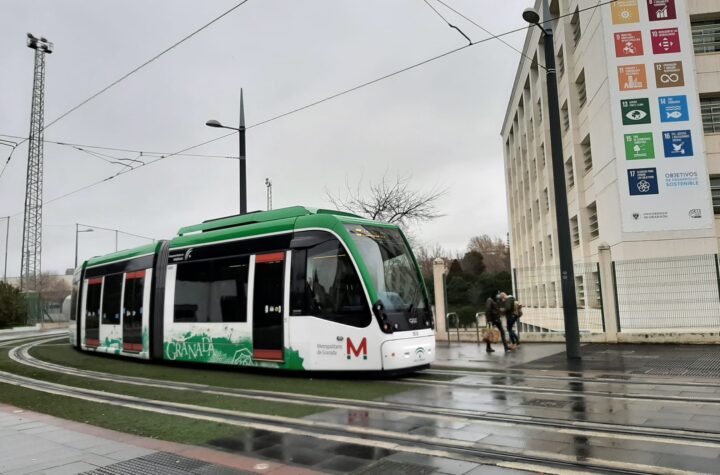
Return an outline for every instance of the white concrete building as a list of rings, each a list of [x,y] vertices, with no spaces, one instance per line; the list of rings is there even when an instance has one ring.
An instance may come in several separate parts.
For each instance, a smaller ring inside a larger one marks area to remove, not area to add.
[[[720,274],[717,263],[720,216],[720,0],[622,0],[596,7],[603,0],[550,0],[551,15],[560,18],[553,24],[567,197],[581,326],[581,330],[601,332],[611,314],[624,331],[659,329],[720,329]],[[528,306],[526,322],[544,330],[562,330],[562,325],[550,137],[541,29],[529,29],[511,95],[502,127],[512,263],[516,295]],[[612,259],[614,276],[601,275],[599,261]],[[610,253],[599,255],[600,244],[608,244]],[[540,0],[534,6],[541,11]]]

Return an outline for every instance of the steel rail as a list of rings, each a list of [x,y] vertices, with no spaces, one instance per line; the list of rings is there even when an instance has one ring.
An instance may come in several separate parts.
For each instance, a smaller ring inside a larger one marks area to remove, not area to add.
[[[678,381],[676,376],[668,376],[667,379],[650,379],[653,375],[635,375],[630,379],[623,378],[624,375],[613,375],[617,377],[581,376],[565,376],[557,375],[537,374],[524,370],[512,369],[505,372],[500,371],[483,369],[471,370],[447,369],[441,368],[424,370],[422,374],[431,374],[449,376],[491,376],[520,377],[528,379],[550,380],[573,381],[591,383],[603,383],[610,384],[615,383],[641,385],[656,385],[677,386],[700,387],[715,387],[720,388],[720,383],[716,383],[709,381],[700,382],[681,379]],[[675,378],[677,381],[670,381],[669,378]]]
[[[94,402],[140,410],[282,433],[287,433],[367,446],[386,448],[392,450],[449,458],[477,463],[504,466],[508,464],[529,464],[546,473],[561,473],[561,469],[574,469],[576,474],[578,468],[594,472],[632,474],[651,473],[667,475],[684,475],[692,472],[663,467],[574,456],[506,447],[501,450],[488,447],[478,443],[376,429],[323,422],[256,414],[148,399],[64,385],[38,380],[0,371],[0,381],[28,389]]]
[[[410,410],[404,404],[381,401],[367,401],[298,394],[285,392],[218,387],[194,383],[187,383],[130,376],[116,375],[109,373],[86,370],[41,361],[29,354],[30,348],[45,342],[35,341],[17,347],[10,351],[10,357],[17,362],[36,368],[89,379],[118,383],[179,390],[192,390],[202,393],[218,396],[265,400],[265,401],[319,406],[337,409],[387,411],[397,414],[467,422],[487,422],[500,425],[519,424],[532,427],[539,430],[550,429],[558,430],[572,435],[622,438],[647,442],[673,443],[694,441],[709,447],[720,447],[720,433],[665,428],[632,426],[613,423],[571,420],[458,409],[451,409],[434,406],[414,404]]]

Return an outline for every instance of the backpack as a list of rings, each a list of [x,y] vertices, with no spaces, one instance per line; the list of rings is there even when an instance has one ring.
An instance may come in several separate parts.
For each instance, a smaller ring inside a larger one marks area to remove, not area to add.
[[[520,317],[523,315],[523,310],[522,312],[523,305],[516,301],[514,303],[514,307],[513,312],[515,316],[519,318]]]

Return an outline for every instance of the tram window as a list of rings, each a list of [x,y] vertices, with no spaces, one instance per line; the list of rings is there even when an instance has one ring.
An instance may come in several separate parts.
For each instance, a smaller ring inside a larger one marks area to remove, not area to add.
[[[79,291],[79,287],[80,283],[79,274],[76,273],[73,279],[71,294],[71,302],[70,317],[70,321],[75,321],[77,316],[77,310]]]
[[[113,275],[105,276],[105,281],[102,306],[102,324],[108,324],[115,325],[120,324],[120,320],[121,292],[123,276],[122,274],[115,274]]]
[[[87,290],[86,313],[85,318],[86,338],[90,340],[97,340],[99,337],[99,316],[102,285],[102,278],[96,278],[98,279],[93,279],[88,283]]]
[[[217,259],[179,264],[177,268],[174,305],[174,322],[247,322],[247,303],[249,256],[244,256],[229,258]]]
[[[371,319],[366,299],[358,276],[351,260],[343,246],[336,240],[331,240],[317,245],[307,250],[306,254],[304,280],[304,295],[293,292],[295,298],[299,297],[303,300],[301,305],[297,301],[293,303],[293,309],[302,308],[302,314],[310,315],[344,324],[360,327],[368,326]],[[297,273],[293,273],[294,277],[298,278]]]

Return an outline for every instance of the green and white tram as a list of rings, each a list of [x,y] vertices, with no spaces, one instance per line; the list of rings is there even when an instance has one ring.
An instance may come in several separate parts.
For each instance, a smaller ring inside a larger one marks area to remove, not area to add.
[[[404,370],[424,367],[433,362],[435,351],[434,323],[421,275],[404,235],[397,227],[337,211],[294,207],[217,219],[182,228],[174,239],[87,260],[75,271],[71,310],[71,341],[78,349],[148,359],[264,367],[290,370],[337,371],[371,371]]]

